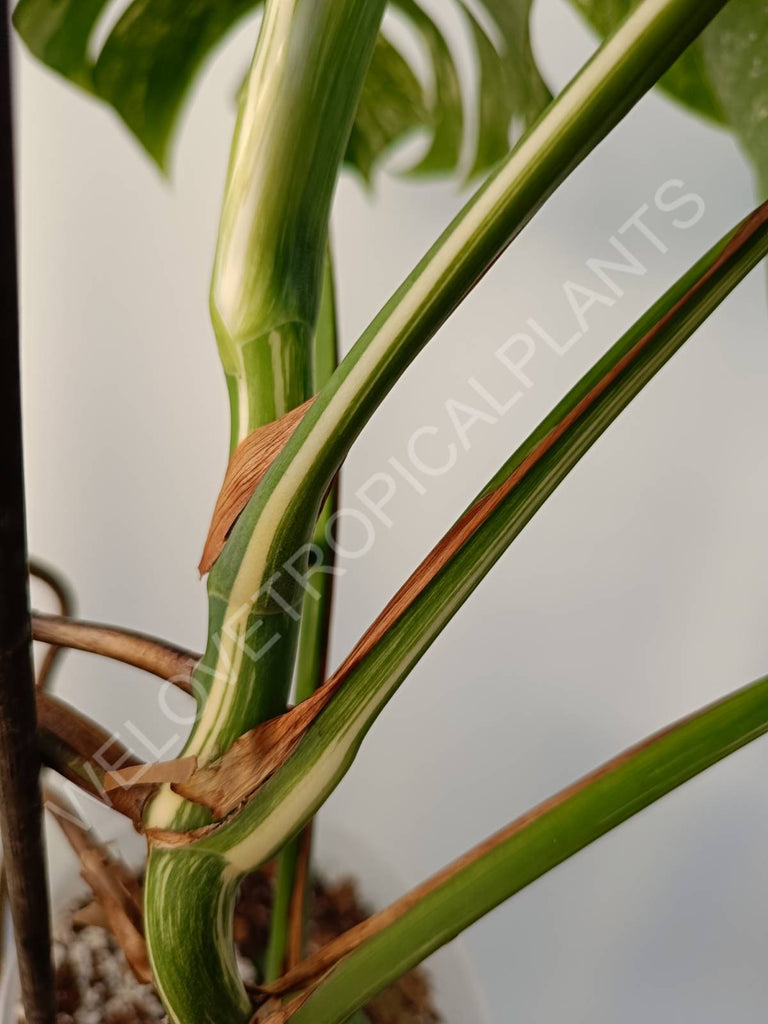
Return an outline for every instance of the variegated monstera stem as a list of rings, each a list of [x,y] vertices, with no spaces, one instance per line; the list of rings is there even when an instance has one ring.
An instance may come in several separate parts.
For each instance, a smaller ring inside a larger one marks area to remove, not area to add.
[[[268,0],[255,55],[242,95],[233,145],[211,290],[211,313],[228,384],[232,413],[232,448],[251,432],[309,398],[316,379],[327,380],[326,352],[314,343],[323,286],[331,200],[385,6],[385,0]],[[172,1020],[185,1024],[243,1024],[251,1007],[235,971],[232,937],[232,909],[238,878],[221,873],[220,858],[151,855],[146,878],[146,925],[148,946],[156,983]],[[209,582],[209,634],[207,650],[192,680],[200,711],[186,748],[203,764],[214,760],[243,732],[284,709],[292,676],[301,615],[301,601],[286,602],[278,592],[267,592],[269,628],[250,612],[259,595],[236,596],[237,607],[213,576]],[[147,824],[180,828],[204,822],[207,814],[197,806],[183,802],[166,786],[148,808]],[[282,637],[280,645],[262,644],[261,632]],[[178,965],[183,963],[187,981],[178,986]],[[185,897],[166,902],[171,891]],[[230,557],[226,548],[220,559],[225,565]]]
[[[381,0],[269,0],[254,59],[243,93],[234,140],[211,295],[212,314],[232,396],[234,440],[306,398],[312,390],[315,328],[322,291],[330,203],[385,4]],[[201,708],[185,752],[196,755],[200,763],[212,762],[244,731],[284,710],[293,670],[302,604],[294,593],[287,598],[279,581],[245,594],[221,587],[220,580],[232,576],[231,548],[227,545],[209,578],[209,629],[207,649],[192,680]],[[166,789],[148,810],[151,825],[179,827],[205,821],[204,814]]]

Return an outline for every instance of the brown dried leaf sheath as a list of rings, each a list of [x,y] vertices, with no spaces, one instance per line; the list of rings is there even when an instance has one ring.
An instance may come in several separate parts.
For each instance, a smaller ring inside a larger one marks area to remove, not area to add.
[[[192,754],[172,761],[133,765],[107,772],[103,779],[104,792],[111,793],[119,789],[124,789],[140,786],[152,786],[160,784],[175,784],[187,782],[193,775],[197,767],[197,758]]]
[[[258,484],[290,438],[313,401],[313,397],[279,419],[254,431],[243,440],[232,454],[216,504],[199,566],[200,575],[208,573],[219,555],[234,524],[256,489]]]
[[[325,684],[315,695],[280,717],[266,722],[240,737],[219,761],[194,773],[187,782],[173,786],[174,790],[185,798],[207,806],[216,818],[222,818],[238,807],[270,776],[278,769],[290,755],[306,730],[327,700],[319,700],[329,684]]]
[[[286,1024],[288,1019],[287,1015],[287,1011],[279,1000],[270,1000],[260,1008],[252,1018],[250,1024]]]

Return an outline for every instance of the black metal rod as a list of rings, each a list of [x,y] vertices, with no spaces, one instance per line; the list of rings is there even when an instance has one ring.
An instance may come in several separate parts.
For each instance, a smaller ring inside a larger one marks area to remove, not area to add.
[[[35,696],[29,612],[22,441],[11,82],[8,0],[0,0],[0,826],[9,902],[14,926],[24,1006],[27,1024],[52,1024],[55,1017],[55,998],[51,965],[46,867],[43,838],[42,803],[39,779],[40,762],[36,738]]]

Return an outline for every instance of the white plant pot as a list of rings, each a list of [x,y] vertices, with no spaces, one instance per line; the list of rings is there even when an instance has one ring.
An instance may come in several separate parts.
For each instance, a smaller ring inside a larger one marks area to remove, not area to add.
[[[315,850],[317,873],[330,882],[346,878],[354,878],[362,902],[373,909],[386,906],[404,893],[407,888],[388,865],[358,837],[335,826],[326,827],[322,823],[316,830]],[[489,1016],[469,960],[459,942],[455,941],[432,956],[424,966],[432,985],[435,1003],[444,1024],[489,1024]],[[50,878],[53,916],[63,913],[78,898],[87,894],[88,890],[79,875],[76,862],[55,832],[49,834],[49,851],[51,855]],[[9,942],[4,952],[2,977],[0,981],[0,1024],[15,1024],[15,1010],[19,1000],[19,983],[14,946]],[[134,832],[120,829],[118,842],[122,858],[137,868],[142,864],[145,853],[144,841]]]

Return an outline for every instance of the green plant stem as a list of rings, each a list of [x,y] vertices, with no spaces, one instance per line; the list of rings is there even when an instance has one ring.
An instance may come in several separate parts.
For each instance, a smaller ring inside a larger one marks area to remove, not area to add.
[[[232,417],[231,448],[256,428],[274,420],[304,402],[312,393],[312,350],[322,282],[330,205],[385,0],[368,0],[355,4],[346,0],[268,0],[259,41],[240,101],[213,273],[210,302],[212,318],[227,379]]]
[[[327,678],[327,667],[330,617],[334,588],[334,577],[332,573],[336,557],[327,540],[328,528],[337,505],[338,488],[334,486],[331,495],[321,511],[312,542],[316,546],[318,567],[310,572],[307,578],[307,594],[305,598],[301,626],[296,678],[295,701],[297,705],[308,699]]]
[[[570,857],[669,792],[768,731],[768,678],[764,678],[634,747],[516,821],[379,916],[381,927],[365,940],[320,981],[307,1000],[285,1018],[292,1024],[342,1024],[352,1012],[485,914]]]
[[[213,731],[217,753],[251,725],[253,708],[269,705],[282,694],[293,667],[296,633],[282,609],[300,604],[309,543],[324,495],[355,438],[404,370],[456,306],[568,174],[640,98],[722,6],[725,0],[645,0],[596,54],[459,215],[370,326],[319,395],[262,482],[235,527],[209,578],[211,617],[204,671],[219,682],[205,704],[204,729],[213,721],[227,721]],[[153,808],[152,825],[179,828],[190,822],[180,803],[169,799]]]
[[[333,553],[328,546],[326,531],[336,505],[337,490],[335,486],[320,515],[313,540],[318,549],[321,568],[311,573],[308,578],[309,589],[305,598],[301,625],[295,689],[295,699],[298,704],[309,698],[326,679],[327,670],[330,618],[333,596],[333,576],[326,571],[333,563]],[[297,882],[301,877],[308,878],[311,853],[311,821],[299,835],[290,840],[278,856],[278,869],[265,974],[267,981],[275,980],[282,973],[290,937],[289,924],[292,909],[302,915],[302,920],[293,924],[303,929],[303,915],[306,908],[307,893],[296,893]],[[302,877],[299,867],[302,856],[307,862],[305,871]]]
[[[309,698],[326,679],[334,582],[334,553],[329,544],[327,530],[337,502],[338,486],[336,482],[320,514],[313,538],[317,568],[310,573],[304,601],[300,629],[295,686],[295,703],[299,704]],[[279,856],[269,941],[265,970],[266,980],[272,980],[282,973],[289,941],[289,921],[292,907],[302,918],[292,924],[302,930],[306,893],[296,892],[297,883],[308,877],[311,852],[311,826],[307,825],[302,834],[289,842]],[[332,259],[329,248],[324,278],[323,294],[314,347],[314,382],[316,391],[326,384],[338,364],[338,329]],[[304,873],[298,871],[301,858],[306,860]]]
[[[312,348],[321,290],[331,199],[385,5],[385,0],[269,0],[251,69],[240,106],[213,279],[211,309],[233,401],[233,442],[253,427],[309,396],[312,382]],[[209,579],[209,624],[207,649],[192,679],[200,710],[185,749],[202,764],[214,761],[244,731],[284,711],[294,667],[301,608],[300,599],[284,600],[279,585],[267,580],[264,593],[270,606],[263,619],[249,614],[251,601],[236,610],[217,582],[216,566]],[[149,823],[187,825],[206,821],[205,811],[184,802],[166,787],[149,808]],[[286,642],[271,644],[268,637],[277,632]]]
[[[291,840],[281,852],[277,862],[277,870],[274,890],[270,934],[265,959],[264,974],[266,982],[271,982],[280,977],[284,970],[285,954],[288,941],[288,924],[299,854],[299,840]]]
[[[338,501],[338,481],[335,481],[317,520],[312,540],[314,565],[308,577],[304,597],[299,641],[295,689],[295,704],[300,703],[309,698],[326,678],[330,622],[334,588],[335,553],[329,541],[329,526]],[[323,294],[314,348],[314,387],[317,392],[324,388],[338,366],[339,356],[337,307],[333,263],[329,247],[325,270]]]

